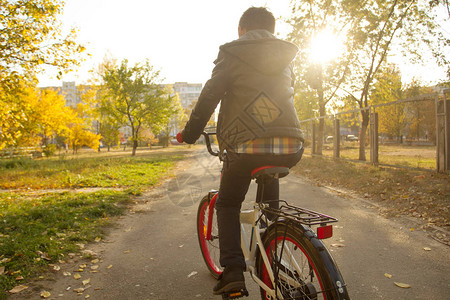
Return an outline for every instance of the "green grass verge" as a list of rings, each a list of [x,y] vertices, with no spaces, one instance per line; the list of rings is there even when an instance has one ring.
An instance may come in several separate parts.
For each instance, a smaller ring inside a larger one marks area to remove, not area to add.
[[[102,237],[102,227],[108,223],[110,217],[122,214],[131,197],[127,192],[107,191],[86,194],[76,193],[48,194],[41,197],[33,197],[8,193],[0,194],[0,211],[2,222],[0,222],[0,266],[4,267],[4,274],[0,276],[0,290],[5,291],[3,297],[7,296],[6,292],[19,283],[35,276],[48,268],[48,264],[56,264],[60,260],[64,260],[67,254],[71,252],[75,253],[79,251],[78,243],[86,243],[93,240],[97,237]]]
[[[183,157],[179,155],[171,156],[161,156],[149,157],[145,156],[139,157],[109,157],[87,158],[64,160],[42,160],[20,159],[4,161],[0,161],[0,189],[21,189],[25,188],[34,189],[74,188],[85,187],[116,187],[131,186],[152,185],[158,180],[160,171],[164,172],[171,164],[172,160]]]
[[[49,268],[49,264],[57,264],[61,260],[65,260],[68,253],[77,253],[81,249],[76,245],[94,241],[98,237],[102,237],[104,233],[102,229],[111,222],[111,217],[123,214],[133,197],[145,189],[159,182],[168,172],[175,162],[184,156],[179,152],[174,154],[156,155],[133,157],[100,157],[66,160],[20,160],[2,161],[0,165],[0,182],[11,187],[32,189],[25,191],[4,191],[0,193],[0,299],[6,299],[9,290],[15,286],[34,278]],[[36,189],[69,188],[75,187],[112,187],[121,189],[101,189],[94,192],[75,190],[60,192],[49,190],[42,194],[36,193]]]

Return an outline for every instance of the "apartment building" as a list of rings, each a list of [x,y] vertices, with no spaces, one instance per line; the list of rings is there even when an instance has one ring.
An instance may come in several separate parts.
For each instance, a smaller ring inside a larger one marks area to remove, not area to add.
[[[196,101],[197,101],[202,89],[202,85],[203,84],[199,83],[175,82],[177,83],[172,84],[173,89],[175,93],[178,93],[181,105],[184,108],[190,108],[191,104]]]

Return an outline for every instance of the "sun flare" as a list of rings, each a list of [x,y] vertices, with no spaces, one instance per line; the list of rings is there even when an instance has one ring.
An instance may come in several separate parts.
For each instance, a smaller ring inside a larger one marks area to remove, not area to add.
[[[310,51],[311,51],[310,55],[312,62],[323,64],[330,61],[334,59],[340,55],[343,49],[343,42],[341,38],[335,34],[330,30],[325,29],[313,37],[311,41]]]

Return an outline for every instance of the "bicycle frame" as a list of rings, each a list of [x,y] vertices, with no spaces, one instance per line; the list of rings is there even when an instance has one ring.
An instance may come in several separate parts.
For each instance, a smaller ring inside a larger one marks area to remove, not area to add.
[[[241,228],[241,246],[247,266],[247,268],[251,275],[252,279],[273,298],[282,299],[284,298],[278,290],[277,297],[275,290],[266,285],[257,275],[255,266],[257,250],[259,250],[269,276],[273,286],[277,286],[275,284],[274,274],[268,257],[262,243],[261,233],[263,230],[258,227],[258,222],[261,218],[260,207],[255,203],[253,209],[245,210],[241,210],[240,216]],[[215,203],[218,196],[218,191],[209,192],[215,195],[211,199],[209,205],[209,211],[207,228],[206,239],[211,240],[212,219],[213,221]],[[251,235],[250,240],[247,236],[247,233],[245,232],[243,223],[251,225]]]

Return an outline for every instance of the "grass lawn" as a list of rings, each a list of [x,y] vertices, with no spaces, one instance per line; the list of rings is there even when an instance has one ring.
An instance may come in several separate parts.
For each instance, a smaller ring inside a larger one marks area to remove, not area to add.
[[[379,145],[379,163],[387,165],[398,166],[413,168],[420,168],[432,170],[436,170],[436,147],[432,146],[418,146],[396,145]],[[359,144],[356,142],[351,143],[346,141],[345,147],[340,148],[340,157],[343,158],[353,160],[358,160],[359,156]],[[324,144],[323,156],[333,157],[333,144]],[[370,149],[367,145],[366,152],[366,159],[370,161]]]
[[[0,217],[0,294],[0,299],[6,299],[8,291],[67,259],[69,253],[76,253],[80,251],[79,245],[101,239],[103,235],[102,228],[109,224],[113,217],[123,214],[135,195],[159,182],[162,178],[166,177],[176,161],[182,159],[189,150],[183,147],[179,147],[141,153],[135,157],[104,153],[96,155],[89,155],[81,158],[32,160],[28,159],[8,160],[0,161]],[[84,188],[97,187],[106,188],[90,192]]]

